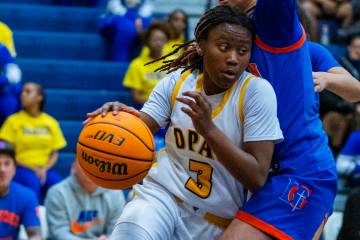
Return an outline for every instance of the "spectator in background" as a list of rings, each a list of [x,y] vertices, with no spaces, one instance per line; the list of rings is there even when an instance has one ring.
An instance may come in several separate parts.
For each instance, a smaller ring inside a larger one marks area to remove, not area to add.
[[[188,33],[188,17],[186,13],[182,10],[181,9],[177,9],[175,10],[169,14],[168,20],[170,33],[171,33],[170,38],[166,44],[165,43],[164,50],[163,49],[164,54],[167,54],[171,52],[175,49],[174,45],[179,45],[185,43],[188,39],[187,35]],[[179,56],[181,54],[181,50],[179,52],[175,57]]]
[[[0,43],[6,46],[11,54],[13,56],[11,57],[16,57],[16,51],[14,45],[13,38],[13,34],[10,28],[4,23],[0,21]]]
[[[360,188],[356,188],[351,191],[348,197],[345,207],[345,209],[343,217],[343,223],[338,236],[337,239],[340,240],[360,240],[360,226],[359,222],[360,216]]]
[[[347,178],[350,187],[360,187],[360,130],[352,132],[343,149],[338,157],[337,162],[337,171],[339,175]]]
[[[152,12],[150,1],[138,0],[122,0],[120,5],[119,1],[114,0],[110,0],[108,6],[108,13],[101,17],[99,24],[99,31],[106,39],[110,41],[111,47],[111,60],[116,61],[129,61],[138,56],[142,46],[141,42],[139,40],[145,28],[146,30],[150,24]]]
[[[125,204],[125,199],[122,191],[109,190],[99,187],[88,178],[82,171],[76,159],[72,166],[72,174],[62,182],[56,185],[50,189],[45,201],[45,205],[47,210],[47,217],[50,235],[50,239],[57,240],[69,239],[73,240],[88,239],[106,240],[111,233],[116,222],[122,211]]]
[[[144,38],[145,45],[149,48],[148,54],[142,54],[131,62],[126,74],[124,78],[123,85],[131,89],[132,91],[132,96],[135,103],[135,108],[140,108],[148,98],[152,90],[155,86],[166,74],[162,72],[155,72],[155,70],[162,66],[162,62],[156,62],[149,65],[144,66],[145,64],[150,62],[162,56],[164,46],[169,39],[170,35],[167,25],[164,23],[158,22],[151,25],[147,31]]]
[[[42,86],[35,83],[26,83],[23,87],[21,97],[22,111],[9,116],[6,120],[0,131],[0,138],[14,145],[18,164],[14,181],[28,187],[33,190],[41,203],[46,191],[49,187],[63,179],[52,169],[58,158],[58,150],[64,147],[66,143],[58,123],[54,118],[43,112],[45,98]]]
[[[0,44],[0,127],[5,119],[10,115],[19,110],[19,97],[21,90],[21,72],[19,68],[15,63],[14,59],[5,45]]]
[[[351,37],[349,47],[348,45],[347,51],[347,55],[342,57],[341,56],[340,62],[352,75],[358,79],[360,79],[360,32],[359,35],[354,35],[356,36]]]
[[[41,238],[40,222],[36,212],[38,204],[35,194],[30,190],[16,183],[12,182],[16,170],[15,153],[12,146],[4,141],[0,141],[0,239],[13,240],[18,239],[20,223],[24,225],[27,235],[30,240],[40,240]]]

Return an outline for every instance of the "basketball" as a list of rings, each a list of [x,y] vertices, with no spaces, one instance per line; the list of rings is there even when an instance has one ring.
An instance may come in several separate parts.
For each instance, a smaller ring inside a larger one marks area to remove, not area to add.
[[[124,112],[120,112],[114,117],[112,113],[108,113],[105,117],[98,116],[86,124],[78,137],[76,156],[83,171],[91,180],[100,186],[112,189],[126,189],[141,181],[147,174],[152,164],[154,153],[154,141],[153,136],[150,130],[142,120],[131,114]]]

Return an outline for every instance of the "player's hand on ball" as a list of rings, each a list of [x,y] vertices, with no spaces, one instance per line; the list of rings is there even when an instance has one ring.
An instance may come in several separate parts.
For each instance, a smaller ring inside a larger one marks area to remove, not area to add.
[[[211,116],[212,112],[211,105],[202,93],[193,91],[183,92],[183,96],[187,97],[177,97],[178,101],[190,107],[191,108],[183,107],[180,109],[189,116],[192,120],[193,124],[195,128],[198,133],[205,137],[207,132],[215,125],[212,120]]]
[[[101,106],[101,107],[90,113],[87,113],[87,117],[89,117],[82,123],[84,124],[88,123],[90,120],[101,114],[103,117],[111,110],[114,116],[118,114],[121,111],[127,112],[136,116],[139,117],[140,113],[139,111],[132,107],[130,107],[124,104],[117,101],[113,101],[115,102],[107,102]]]

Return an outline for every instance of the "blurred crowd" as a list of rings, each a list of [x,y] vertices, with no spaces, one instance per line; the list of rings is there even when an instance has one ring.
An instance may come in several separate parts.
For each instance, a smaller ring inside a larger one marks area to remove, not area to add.
[[[106,240],[114,223],[126,201],[123,192],[103,189],[91,183],[82,172],[75,158],[70,175],[65,180],[52,169],[58,158],[59,150],[66,146],[66,142],[56,119],[44,112],[45,96],[42,86],[35,83],[21,84],[21,70],[16,63],[16,52],[11,31],[5,23],[0,22],[0,185],[0,216],[5,216],[11,210],[23,218],[13,220],[13,229],[8,230],[16,233],[20,224],[24,225],[30,239],[41,239],[39,220],[35,210],[37,204],[45,204],[51,239],[61,239],[69,234],[77,240],[86,238]],[[98,31],[107,40],[111,50],[110,58],[114,61],[130,62],[130,64],[122,84],[131,91],[134,105],[138,110],[144,104],[153,88],[164,75],[155,70],[161,66],[161,62],[146,64],[174,51],[188,40],[188,15],[181,9],[174,10],[167,16],[153,17],[154,6],[151,0],[53,0],[54,4],[70,6],[72,5],[105,7],[104,14],[99,17]],[[356,78],[360,79],[360,0],[299,0],[300,14],[309,40],[320,43],[330,51],[336,60]],[[337,160],[338,175],[346,180],[345,188],[351,192],[345,215],[360,211],[352,199],[359,199],[360,175],[360,103],[350,104],[326,90],[320,93],[320,112],[324,128],[329,137],[329,143]],[[158,148],[164,147],[164,129],[156,136]],[[346,230],[342,229],[339,239],[356,239],[346,235]],[[15,207],[9,202],[27,199],[24,203]],[[115,201],[122,203],[112,210],[111,203]],[[351,226],[351,216],[343,223]],[[98,227],[89,229],[93,224]]]

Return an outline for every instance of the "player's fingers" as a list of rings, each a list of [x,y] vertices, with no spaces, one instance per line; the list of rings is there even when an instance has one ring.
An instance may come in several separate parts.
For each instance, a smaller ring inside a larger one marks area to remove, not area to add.
[[[193,100],[186,98],[180,97],[175,98],[178,99],[176,100],[188,106],[194,111],[199,111],[200,109],[196,102]]]
[[[93,119],[94,118],[88,118],[81,123],[84,125],[85,125]]]
[[[315,88],[315,92],[321,92],[323,90],[320,85],[316,85]]]
[[[107,103],[103,104],[103,106],[99,108],[101,116],[104,117],[107,113],[113,109],[113,105],[117,102],[105,102]]]
[[[320,83],[320,81],[318,79],[314,78],[313,81],[314,85],[319,85]]]
[[[195,118],[195,113],[191,110],[187,108],[183,107],[180,109],[191,118],[193,118],[191,119]]]
[[[321,76],[321,72],[312,72],[312,76],[313,78],[317,78]]]
[[[184,96],[185,96],[193,98],[197,104],[198,106],[199,104],[200,108],[205,109],[203,108],[207,107],[207,100],[203,94],[199,92],[193,91],[188,91],[181,94]]]
[[[127,112],[138,117],[140,117],[140,111],[136,110],[135,108],[124,105],[120,110],[123,111]]]
[[[87,117],[90,118],[94,118],[101,113],[101,108],[99,108],[94,111],[90,113],[87,113]]]
[[[119,102],[113,102],[112,105],[112,113],[115,117],[116,116],[123,106],[121,105],[124,105]]]

